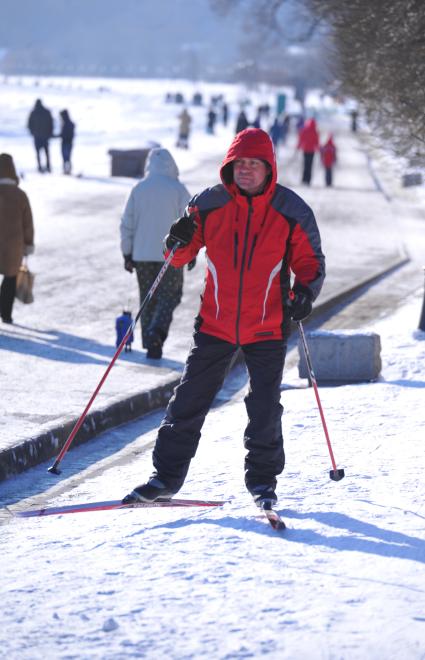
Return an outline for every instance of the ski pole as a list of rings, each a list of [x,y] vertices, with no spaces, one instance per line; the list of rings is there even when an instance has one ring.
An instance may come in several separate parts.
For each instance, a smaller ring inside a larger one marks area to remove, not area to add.
[[[151,287],[142,303],[138,312],[135,318],[129,327],[117,349],[111,361],[93,393],[82,414],[73,428],[62,449],[55,460],[52,466],[48,468],[48,471],[54,474],[60,474],[58,467],[64,457],[85,419],[90,408],[114,364],[121,352],[134,329],[145,307],[151,299],[171,262],[175,252],[181,244],[178,241],[173,247],[164,263]]]
[[[316,378],[313,369],[311,358],[306,339],[302,323],[301,321],[297,321],[297,323],[303,346],[310,379],[313,386],[318,406],[323,427],[331,460],[332,466],[329,475],[331,480],[338,481],[344,478],[345,474],[344,469],[337,469],[333,453],[329,435],[324,415],[319,396]]]

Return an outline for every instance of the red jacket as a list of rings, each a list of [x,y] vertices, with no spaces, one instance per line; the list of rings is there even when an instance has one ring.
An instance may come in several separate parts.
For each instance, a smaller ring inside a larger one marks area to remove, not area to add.
[[[173,265],[179,267],[191,261],[202,247],[206,246],[207,271],[197,326],[201,331],[235,344],[246,344],[264,340],[280,339],[288,335],[289,319],[285,314],[282,302],[290,288],[290,270],[295,274],[295,283],[308,288],[314,300],[320,291],[325,275],[324,257],[321,251],[320,236],[313,213],[304,201],[292,191],[276,183],[276,165],[272,142],[262,129],[249,128],[236,135],[223,162],[220,173],[223,184],[205,190],[190,201],[187,212],[193,212],[197,227],[191,243],[183,248],[178,249],[172,261]],[[263,193],[252,197],[242,194],[233,181],[233,161],[237,158],[261,158],[271,165],[272,171]]]
[[[319,149],[319,135],[317,131],[315,119],[308,119],[305,123],[299,134],[298,148],[305,152],[309,153],[313,153]]]
[[[333,142],[333,140],[331,136],[326,143],[320,148],[321,159],[323,164],[325,168],[331,168],[336,161],[336,148]]]

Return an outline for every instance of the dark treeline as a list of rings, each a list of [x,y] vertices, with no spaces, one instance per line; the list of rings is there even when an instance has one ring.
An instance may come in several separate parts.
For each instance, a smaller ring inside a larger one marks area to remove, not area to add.
[[[421,0],[352,0],[345,2],[338,0],[306,0],[298,2],[298,21],[295,26],[288,13],[294,5],[293,0],[233,0],[232,4],[225,0],[210,0],[212,7],[223,14],[228,14],[230,9],[246,15],[246,26],[251,25],[252,36],[258,35],[258,53],[265,49],[265,45],[280,44],[280,51],[275,52],[275,60],[285,69],[284,49],[296,41],[305,47],[320,35],[320,53],[315,47],[309,50],[315,61],[303,67],[307,85],[314,84],[313,71],[321,70],[334,90],[356,99],[374,130],[399,155],[404,155],[417,165],[425,165],[425,70],[425,3]],[[301,4],[304,8],[304,16],[300,11]]]
[[[369,0],[352,0],[348,3],[337,0],[307,0],[312,8],[331,26],[333,48],[337,56],[333,70],[344,92],[356,98],[361,104],[376,132],[392,145],[396,152],[407,156],[418,164],[425,164],[425,3],[421,0],[389,0],[373,2]]]

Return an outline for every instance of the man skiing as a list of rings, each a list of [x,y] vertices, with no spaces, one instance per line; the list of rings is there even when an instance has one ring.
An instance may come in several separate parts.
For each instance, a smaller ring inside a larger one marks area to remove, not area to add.
[[[173,266],[181,267],[193,260],[202,247],[206,248],[207,266],[205,284],[190,351],[180,383],[175,389],[159,429],[153,453],[154,472],[147,482],[138,486],[124,498],[123,503],[152,501],[173,496],[182,486],[197,448],[204,420],[235,353],[240,349],[243,353],[249,377],[249,389],[245,399],[248,421],[244,434],[245,458],[245,484],[258,506],[273,506],[276,502],[276,478],[283,470],[285,461],[281,423],[280,389],[291,319],[302,320],[310,314],[313,302],[319,293],[325,276],[325,261],[321,249],[320,235],[313,212],[298,195],[277,183],[277,171],[272,142],[265,131],[249,127],[236,135],[221,166],[220,173],[222,183],[205,190],[191,200],[184,215],[171,226],[166,242],[168,250],[179,244],[172,261]],[[291,272],[295,278],[291,287]]]

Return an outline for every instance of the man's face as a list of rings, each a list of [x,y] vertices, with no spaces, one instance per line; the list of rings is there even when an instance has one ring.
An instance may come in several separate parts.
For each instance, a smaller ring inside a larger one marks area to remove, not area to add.
[[[242,158],[234,161],[233,166],[233,178],[238,187],[250,194],[255,194],[261,191],[264,186],[268,173],[268,169],[266,165],[262,160],[253,158]]]

